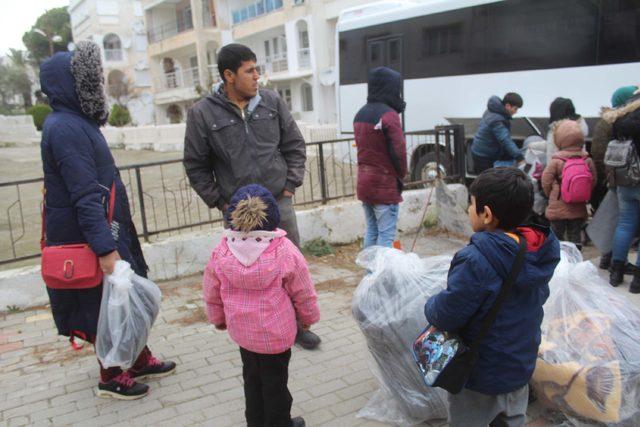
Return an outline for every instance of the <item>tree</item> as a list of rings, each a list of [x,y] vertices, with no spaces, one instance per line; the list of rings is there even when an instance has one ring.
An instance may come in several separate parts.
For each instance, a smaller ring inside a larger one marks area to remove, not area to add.
[[[30,31],[24,33],[22,40],[30,54],[36,64],[40,64],[54,52],[67,51],[67,46],[72,40],[70,17],[67,11],[67,7],[61,7],[48,10],[37,19]],[[62,39],[58,42],[54,41],[54,36],[58,36]],[[39,30],[45,33],[44,35],[34,30]]]
[[[32,93],[31,95],[32,82],[28,72],[28,69],[31,65],[28,59],[28,55],[22,50],[11,48],[8,57],[12,64],[10,75],[9,82],[22,97],[24,108],[27,109],[32,106]]]

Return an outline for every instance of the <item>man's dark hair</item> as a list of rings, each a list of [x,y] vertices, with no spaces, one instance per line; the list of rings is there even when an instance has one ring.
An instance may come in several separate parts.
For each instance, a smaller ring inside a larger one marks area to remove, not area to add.
[[[232,43],[222,47],[218,53],[217,61],[218,69],[221,78],[225,81],[224,71],[228,69],[234,73],[238,72],[237,71],[244,61],[257,61],[255,53],[248,47],[242,44]]]
[[[506,230],[511,230],[524,222],[530,214],[533,206],[534,197],[532,183],[524,172],[514,167],[500,167],[486,170],[479,175],[470,186],[470,194],[475,198],[476,210],[478,214],[482,213],[485,206],[489,207],[499,222],[499,228]]]
[[[503,105],[509,104],[516,107],[521,108],[523,105],[523,99],[518,93],[510,92],[503,97],[502,102]]]

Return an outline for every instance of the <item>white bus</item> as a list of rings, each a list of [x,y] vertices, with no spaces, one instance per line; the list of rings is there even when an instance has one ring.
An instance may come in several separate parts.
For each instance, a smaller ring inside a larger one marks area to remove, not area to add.
[[[640,83],[640,0],[417,0],[413,1],[383,1],[345,10],[340,16],[337,25],[337,100],[339,131],[345,135],[353,132],[352,121],[359,108],[366,102],[368,70],[378,66],[387,66],[400,72],[404,79],[404,98],[407,104],[403,119],[406,131],[426,130],[440,124],[464,123],[468,137],[475,131],[474,124],[482,114],[491,95],[503,96],[506,92],[516,92],[523,96],[524,104],[518,115],[535,118],[544,137],[550,104],[558,96],[572,99],[578,113],[587,118],[596,118],[602,106],[609,104],[612,93],[620,86]]]

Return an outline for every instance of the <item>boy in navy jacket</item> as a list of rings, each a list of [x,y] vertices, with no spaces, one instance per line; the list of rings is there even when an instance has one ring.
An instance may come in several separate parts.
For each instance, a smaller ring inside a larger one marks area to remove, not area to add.
[[[468,246],[457,253],[452,261],[448,276],[447,289],[430,298],[425,305],[425,314],[429,323],[444,331],[458,333],[467,346],[471,344],[478,332],[483,319],[487,315],[512,267],[518,251],[520,238],[525,238],[527,245],[525,261],[508,298],[504,302],[491,329],[480,345],[477,363],[464,390],[457,395],[449,394],[449,425],[470,427],[493,425],[524,426],[528,401],[528,382],[533,372],[541,337],[542,307],[549,295],[549,282],[560,259],[559,241],[548,228],[534,225],[520,226],[530,214],[533,202],[533,188],[527,176],[517,168],[494,168],[481,173],[470,187],[471,203],[468,212],[474,233]]]

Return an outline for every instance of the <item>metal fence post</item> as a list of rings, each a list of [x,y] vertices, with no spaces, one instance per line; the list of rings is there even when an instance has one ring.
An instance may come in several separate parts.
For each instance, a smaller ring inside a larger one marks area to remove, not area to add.
[[[146,215],[144,200],[144,194],[142,184],[140,169],[139,167],[135,167],[135,171],[138,190],[138,194],[143,231],[143,234],[145,242],[149,242],[149,235],[147,222]]]
[[[320,180],[321,190],[322,204],[326,204],[328,196],[327,195],[327,190],[326,179],[324,159],[323,148],[323,144],[321,141],[318,145],[319,149],[319,164]]]

